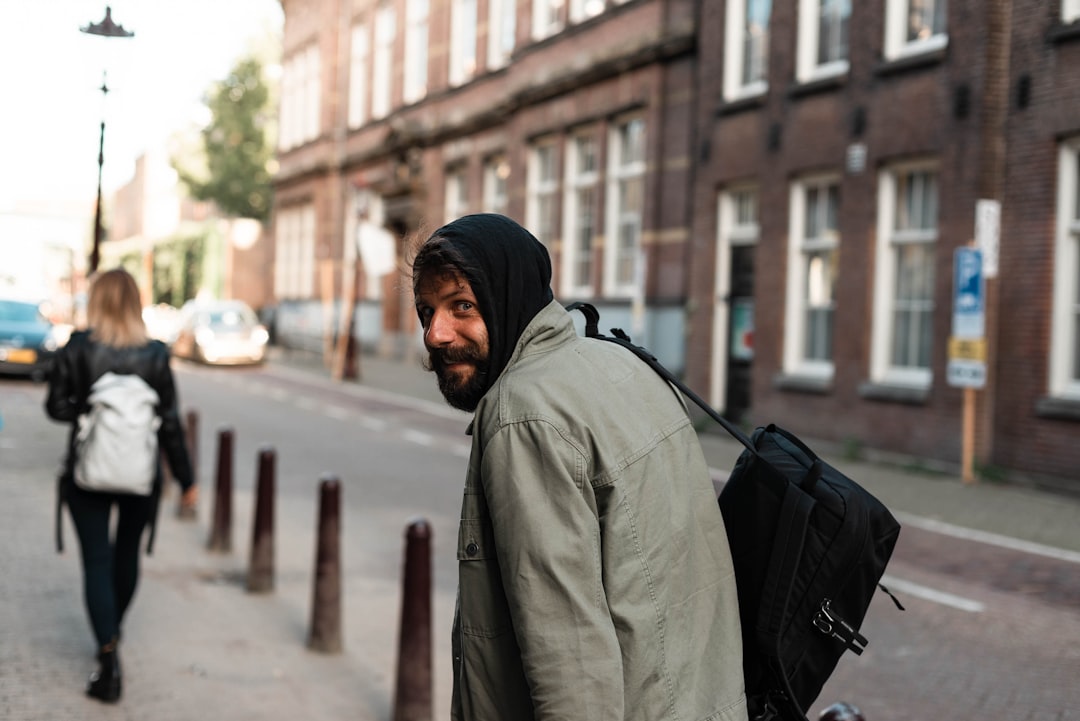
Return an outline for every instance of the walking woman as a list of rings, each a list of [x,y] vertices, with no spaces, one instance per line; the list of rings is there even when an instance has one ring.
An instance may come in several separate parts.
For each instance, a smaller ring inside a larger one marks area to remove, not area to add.
[[[168,349],[161,341],[149,339],[142,318],[139,290],[132,276],[121,268],[97,274],[91,281],[87,311],[88,329],[73,333],[68,343],[59,350],[50,378],[45,407],[49,417],[72,425],[60,487],[61,501],[68,506],[80,542],[85,602],[98,650],[98,668],[90,677],[86,694],[106,702],[116,702],[121,696],[121,671],[118,651],[122,622],[135,592],[138,579],[140,547],[144,529],[154,520],[162,479],[158,453],[152,461],[152,491],[148,494],[84,489],[76,481],[80,417],[89,413],[92,385],[108,372],[121,376],[139,376],[157,395],[158,441],[169,462],[170,469],[183,490],[181,505],[193,509],[198,497],[182,427]],[[110,534],[112,509],[117,509],[114,538]]]

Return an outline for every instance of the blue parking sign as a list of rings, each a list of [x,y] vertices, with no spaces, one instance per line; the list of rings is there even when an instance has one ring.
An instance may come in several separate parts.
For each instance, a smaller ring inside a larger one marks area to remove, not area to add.
[[[981,249],[968,247],[955,248],[954,263],[953,335],[957,338],[982,338],[985,334],[985,279],[983,270]]]

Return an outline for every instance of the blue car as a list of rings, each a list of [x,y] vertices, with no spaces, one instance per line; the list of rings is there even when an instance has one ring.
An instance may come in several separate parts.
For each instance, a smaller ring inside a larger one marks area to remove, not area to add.
[[[66,329],[53,323],[43,314],[39,303],[18,299],[0,298],[0,375],[10,375],[27,376],[36,381],[43,381],[47,379],[56,351],[66,340]]]

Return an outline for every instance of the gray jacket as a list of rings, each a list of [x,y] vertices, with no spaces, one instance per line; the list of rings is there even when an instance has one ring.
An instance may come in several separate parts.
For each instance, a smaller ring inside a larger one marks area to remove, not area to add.
[[[477,407],[458,538],[459,588],[453,633],[454,671],[452,717],[464,721],[524,721],[544,719],[604,721],[706,720],[746,721],[737,597],[730,554],[716,497],[696,434],[677,393],[636,357],[613,344],[578,337],[569,314],[554,301],[538,313],[521,336],[510,363]]]

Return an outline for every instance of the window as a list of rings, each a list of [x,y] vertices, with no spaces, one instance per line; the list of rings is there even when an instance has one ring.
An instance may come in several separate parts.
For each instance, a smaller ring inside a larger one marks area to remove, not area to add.
[[[447,223],[468,213],[468,205],[467,184],[464,169],[460,168],[448,170],[446,177],[445,209]]]
[[[893,169],[882,174],[879,192],[878,260],[875,270],[875,300],[871,358],[873,381],[916,387],[928,387],[931,380],[930,361],[931,357],[938,205],[938,176],[935,168],[928,165],[915,165]]]
[[[640,258],[644,203],[645,161],[645,125],[642,119],[636,118],[621,123],[612,130],[609,142],[609,153],[607,199],[607,229],[609,240],[605,255],[605,291],[610,295],[633,295],[639,291],[638,264],[644,261]]]
[[[593,135],[582,135],[569,139],[567,146],[566,186],[564,222],[564,250],[562,276],[563,295],[589,297],[594,294],[593,273],[594,239],[598,230],[596,221],[597,193],[599,178],[599,162],[598,143]]]
[[[563,29],[564,22],[562,16],[563,0],[533,0],[533,37],[538,40],[546,38],[558,33]]]
[[[1063,0],[1061,12],[1062,18],[1062,22],[1068,24],[1080,20],[1080,0]]]
[[[312,297],[314,292],[315,260],[315,213],[313,205],[283,209],[277,217],[275,272],[275,296],[282,299],[306,299]]]
[[[452,7],[452,25],[449,82],[453,85],[461,85],[473,77],[477,68],[477,0],[454,0]]]
[[[507,184],[510,173],[510,167],[505,157],[500,155],[488,159],[484,166],[483,191],[483,210],[487,212],[506,214],[508,205]]]
[[[413,103],[423,98],[427,92],[428,68],[428,36],[429,0],[408,0],[406,11],[405,68],[403,98],[406,103]]]
[[[888,60],[943,48],[947,44],[946,27],[946,0],[887,0],[885,24],[886,31],[885,44],[885,54]]]
[[[786,372],[831,378],[833,370],[833,344],[836,277],[839,253],[838,213],[839,201],[839,185],[834,178],[806,179],[793,185],[791,195],[791,225],[789,241],[787,314],[784,363]]]
[[[730,0],[727,4],[724,83],[724,97],[729,100],[764,93],[767,81],[767,64],[772,0]]]
[[[849,21],[851,13],[851,0],[800,0],[797,71],[798,79],[803,82],[844,73],[848,70],[849,37]]]
[[[489,0],[488,44],[487,63],[489,68],[494,69],[504,66],[508,61],[515,45],[516,19],[516,0]]]
[[[1054,277],[1050,366],[1050,395],[1080,400],[1080,138],[1075,138],[1061,146],[1059,152]]]
[[[570,21],[574,23],[578,23],[601,14],[604,9],[604,0],[570,0],[569,13]]]
[[[376,10],[374,30],[374,46],[371,113],[374,118],[384,117],[390,112],[393,45],[396,28],[396,19],[393,5],[384,0]]]
[[[366,23],[359,23],[353,26],[351,36],[349,80],[348,115],[348,123],[350,128],[361,127],[367,120],[367,98],[368,84],[369,44],[368,27]]]
[[[550,141],[544,141],[535,145],[530,152],[527,179],[527,224],[541,242],[550,248],[557,228],[556,203],[558,188],[558,178],[556,162],[556,145]]]
[[[286,149],[295,147],[316,138],[319,132],[320,92],[320,75],[318,45],[312,45],[288,59],[283,68],[283,96],[281,104],[281,121],[279,137],[279,148]]]

